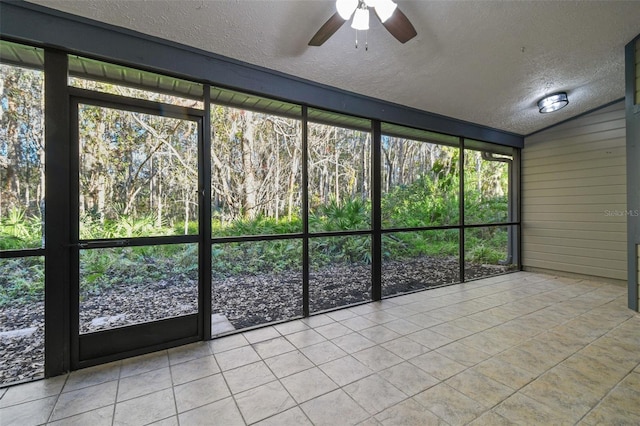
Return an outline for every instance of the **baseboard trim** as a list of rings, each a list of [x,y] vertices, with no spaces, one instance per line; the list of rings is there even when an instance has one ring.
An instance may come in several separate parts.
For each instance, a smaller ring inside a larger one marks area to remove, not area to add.
[[[628,285],[626,280],[622,280],[605,277],[596,276],[584,274],[575,273],[564,271],[553,270],[549,269],[534,267],[523,266],[523,271],[552,275],[570,278],[581,279],[593,281],[598,281],[616,285],[627,288]]]

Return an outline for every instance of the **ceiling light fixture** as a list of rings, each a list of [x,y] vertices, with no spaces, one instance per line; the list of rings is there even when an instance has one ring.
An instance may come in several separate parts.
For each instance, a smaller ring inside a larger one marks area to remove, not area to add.
[[[369,9],[365,6],[364,8],[360,7],[355,11],[352,22],[351,27],[357,30],[369,30]]]
[[[540,113],[544,113],[553,112],[563,108],[569,103],[567,93],[565,92],[559,92],[545,97],[539,100],[537,104]]]
[[[381,22],[383,27],[395,38],[401,43],[405,43],[417,36],[417,32],[409,20],[396,4],[393,0],[336,0],[335,6],[337,11],[321,26],[308,43],[309,46],[321,46],[347,22],[354,16],[354,22],[352,26],[362,28],[368,25],[368,16],[373,8],[375,15]],[[358,30],[356,30],[356,48],[357,44]],[[355,11],[362,9],[359,13]],[[354,14],[357,14],[357,20]]]
[[[398,5],[391,0],[336,0],[336,8],[338,13],[343,20],[348,20],[353,16],[351,27],[356,29],[356,48],[358,47],[357,30],[369,30],[369,8],[374,8],[377,15],[382,23],[388,20],[394,13]],[[368,50],[368,43],[365,43],[365,49]]]
[[[340,16],[345,20],[349,20],[355,11],[354,21],[351,26],[355,28],[357,15],[364,16],[362,12],[358,13],[359,10],[363,10],[367,11],[367,19],[368,17],[368,8],[374,8],[381,21],[383,23],[392,16],[397,7],[397,4],[391,0],[336,0],[336,8]],[[364,18],[357,18],[361,20]],[[368,25],[368,19],[367,20],[367,27]]]

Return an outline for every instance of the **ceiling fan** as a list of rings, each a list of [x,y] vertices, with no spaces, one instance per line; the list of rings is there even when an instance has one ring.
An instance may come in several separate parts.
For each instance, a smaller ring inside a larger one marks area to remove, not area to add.
[[[369,9],[373,9],[385,28],[398,40],[404,44],[418,34],[415,29],[404,13],[397,8],[397,4],[390,0],[336,0],[336,6],[337,12],[328,19],[312,38],[309,42],[309,46],[320,46],[324,43],[353,15],[352,28],[359,30],[365,30],[369,29]]]

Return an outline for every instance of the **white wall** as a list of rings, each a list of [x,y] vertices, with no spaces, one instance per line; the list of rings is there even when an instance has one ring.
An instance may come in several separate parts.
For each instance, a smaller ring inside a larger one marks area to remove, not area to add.
[[[624,102],[620,102],[526,138],[522,156],[522,263],[525,268],[538,269],[627,281],[626,217],[627,207],[626,192],[625,115]]]

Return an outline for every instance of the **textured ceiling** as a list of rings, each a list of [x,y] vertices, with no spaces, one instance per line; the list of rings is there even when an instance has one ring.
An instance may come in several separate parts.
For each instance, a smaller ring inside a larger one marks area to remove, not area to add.
[[[528,134],[624,97],[624,46],[640,33],[640,1],[396,1],[416,28],[418,36],[404,45],[396,41],[373,17],[368,35],[369,51],[354,47],[355,31],[346,24],[321,47],[308,47],[307,43],[317,30],[335,11],[335,1],[294,0],[270,1],[236,0],[221,1],[205,0],[170,1],[162,0],[35,0],[34,3],[159,37],[346,90],[431,112],[523,135]],[[539,114],[535,104],[542,95],[562,90],[569,93],[570,105],[554,114]]]

